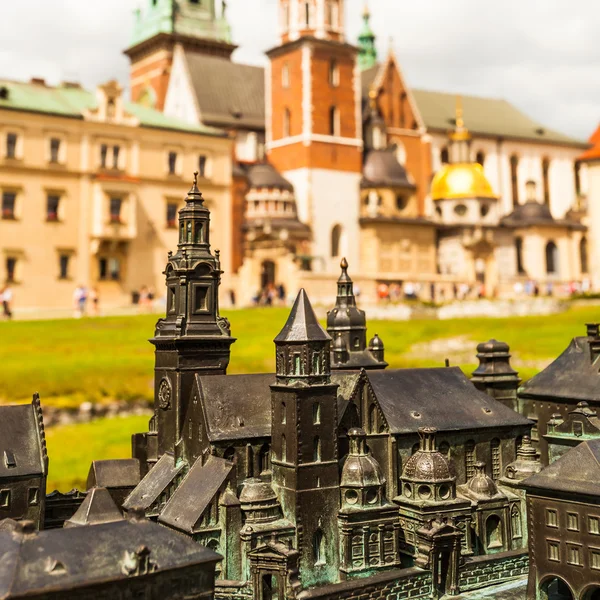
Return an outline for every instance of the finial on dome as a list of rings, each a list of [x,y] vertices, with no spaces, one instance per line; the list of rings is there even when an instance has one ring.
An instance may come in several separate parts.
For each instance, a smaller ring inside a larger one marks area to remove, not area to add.
[[[462,99],[460,95],[457,95],[456,100],[456,110],[455,114],[456,118],[456,128],[458,129],[464,127],[463,113],[462,104]]]
[[[192,186],[186,198],[186,202],[191,202],[196,201],[203,202],[202,194],[199,190],[197,185],[198,171],[194,171],[194,177]]]
[[[348,266],[348,263],[345,257],[344,257],[341,259],[340,266],[342,269],[343,270],[347,270]]]

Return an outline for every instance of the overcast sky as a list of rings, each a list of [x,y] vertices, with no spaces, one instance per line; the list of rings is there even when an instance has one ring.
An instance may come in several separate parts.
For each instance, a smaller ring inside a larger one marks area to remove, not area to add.
[[[499,2],[474,0],[369,0],[380,55],[385,56],[391,42],[410,86],[423,88],[506,98],[544,125],[587,140],[598,123],[600,115],[600,45],[597,40],[600,17],[600,5],[597,0],[507,0]],[[132,24],[132,13],[139,0],[0,0],[0,77],[26,80],[33,76],[45,77],[52,84],[64,79],[77,80],[88,87],[115,77],[127,86],[129,64],[121,51],[128,45]],[[277,0],[229,0],[228,12],[235,41],[240,47],[234,55],[236,61],[258,64],[264,62],[263,51],[277,43]],[[346,0],[347,38],[354,42],[360,28],[363,0]]]

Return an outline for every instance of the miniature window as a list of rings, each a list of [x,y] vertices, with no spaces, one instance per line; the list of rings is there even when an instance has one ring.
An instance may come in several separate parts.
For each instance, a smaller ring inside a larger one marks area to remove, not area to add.
[[[114,144],[113,149],[113,163],[112,165],[113,169],[119,169],[119,164],[120,146]]]
[[[7,133],[6,138],[6,143],[5,154],[6,158],[16,158],[17,152],[17,147],[18,135],[15,133]]]
[[[207,156],[205,155],[200,155],[198,159],[198,166],[199,176],[202,177],[206,177],[207,175]]]
[[[69,279],[69,273],[70,255],[68,254],[59,254],[59,279]]]
[[[558,263],[558,247],[553,241],[549,241],[546,246],[545,252],[546,260],[546,270],[547,274],[556,274],[559,272]]]
[[[467,207],[463,204],[459,204],[454,207],[454,212],[459,216],[465,216],[467,212]]]
[[[10,501],[11,491],[6,489],[2,490],[0,490],[0,508],[10,508]]]
[[[548,527],[557,528],[558,526],[558,514],[556,510],[552,509],[547,509],[546,512],[546,524]]]
[[[315,402],[313,405],[313,424],[320,424],[321,422],[321,406],[319,402]]]
[[[119,258],[114,257],[108,258],[103,257],[99,259],[99,280],[111,280],[116,281],[120,280],[121,276],[121,263]]]
[[[590,516],[588,519],[588,530],[590,534],[600,535],[600,517]]]
[[[442,165],[448,164],[449,162],[449,151],[447,147],[443,147],[440,152],[440,161]]]
[[[478,151],[476,154],[476,162],[483,167],[484,166],[485,158],[485,153],[482,151]]]
[[[567,513],[567,529],[571,531],[579,531],[579,515],[576,513]]]
[[[6,272],[6,282],[16,282],[17,258],[13,257],[7,257],[5,262]]]
[[[60,195],[56,194],[48,194],[47,197],[46,220],[49,222],[55,222],[59,220],[59,213]]]
[[[286,424],[286,417],[287,419],[286,410],[286,406],[285,402],[282,402],[281,405],[281,411],[282,409],[281,418],[281,422],[282,424]]]
[[[511,518],[512,534],[513,538],[518,538],[522,537],[521,524],[521,518],[518,507],[514,505],[511,514]]]
[[[313,537],[313,547],[314,559],[315,565],[320,565],[325,564],[325,553],[324,536],[323,532],[318,528]]]
[[[174,202],[167,202],[166,209],[166,224],[167,228],[176,228],[178,203]]]
[[[320,462],[321,460],[321,442],[320,437],[316,436],[313,441],[313,462]]]
[[[168,153],[168,171],[170,175],[175,175],[177,170],[177,153],[173,151],[172,151]]]
[[[106,144],[102,144],[100,148],[100,164],[101,168],[106,168],[107,164],[108,147]]]
[[[500,440],[496,438],[491,441],[492,472],[492,477],[495,482],[501,477],[501,455]]]
[[[568,548],[567,559],[567,563],[573,565],[581,565],[581,548],[578,546],[570,545],[569,543]]]
[[[589,548],[589,560],[590,568],[596,570],[600,570],[600,549]]]
[[[3,192],[2,197],[2,219],[7,220],[14,220],[16,217],[16,192]]]
[[[548,540],[547,543],[547,552],[548,560],[558,562],[560,562],[560,543],[556,541],[552,541]]]
[[[340,75],[339,68],[338,64],[336,60],[331,60],[329,66],[329,82],[331,86],[335,87],[339,86],[340,80]]]
[[[37,506],[39,503],[39,488],[35,487],[36,488],[29,488],[28,493],[28,504],[31,506]]]
[[[122,211],[123,199],[119,197],[111,197],[110,200],[109,212],[110,222],[113,223],[117,223],[117,224],[122,222],[121,215]]]
[[[335,106],[331,106],[329,113],[329,135],[334,136],[340,136],[340,114],[339,109]]]
[[[470,440],[465,443],[465,466],[466,478],[469,479],[473,477],[475,472],[474,468],[475,456],[475,444],[473,440]]]
[[[288,63],[285,63],[282,68],[282,84],[283,88],[289,88],[290,84],[289,66]]]
[[[58,138],[50,138],[50,163],[58,163],[60,160],[60,150],[61,140]]]
[[[401,211],[405,209],[408,205],[409,197],[402,194],[398,194],[396,197],[396,205],[397,209]]]
[[[291,126],[291,113],[290,111],[287,107],[284,111],[283,133],[283,137],[288,137],[290,136]]]
[[[282,462],[286,462],[287,460],[287,448],[286,439],[285,435],[281,435],[281,458]]]

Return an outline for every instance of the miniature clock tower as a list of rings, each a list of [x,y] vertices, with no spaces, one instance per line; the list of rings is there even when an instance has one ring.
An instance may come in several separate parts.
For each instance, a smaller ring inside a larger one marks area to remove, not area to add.
[[[359,190],[362,167],[361,79],[357,61],[357,48],[347,43],[344,36],[344,4],[342,0],[280,0],[280,45],[267,52],[270,61],[266,74],[266,104],[267,150],[269,160],[295,187],[300,220],[310,224],[314,235],[313,269],[334,273],[343,254],[354,264],[359,264]]]

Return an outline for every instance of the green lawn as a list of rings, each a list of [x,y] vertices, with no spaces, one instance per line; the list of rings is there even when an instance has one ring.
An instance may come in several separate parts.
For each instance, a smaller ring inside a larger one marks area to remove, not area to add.
[[[98,402],[115,399],[152,401],[153,346],[146,341],[152,336],[156,315],[70,320],[15,322],[0,322],[0,362],[2,369],[0,380],[0,401],[23,401],[39,390],[43,404],[73,405],[85,400]],[[530,377],[561,352],[573,336],[585,334],[585,323],[599,320],[600,307],[576,307],[555,316],[500,319],[461,319],[445,321],[421,320],[405,322],[369,321],[369,334],[378,333],[386,345],[386,358],[392,367],[423,366],[441,366],[447,357],[470,373],[475,364],[475,344],[493,337],[510,343],[514,365],[524,378]],[[51,480],[63,490],[85,478],[91,459],[130,455],[129,433],[146,430],[146,417],[100,421],[85,425],[52,428],[48,431],[51,465]],[[226,314],[232,322],[232,332],[238,339],[233,347],[229,373],[273,371],[274,347],[272,341],[285,322],[288,308],[238,310]]]

